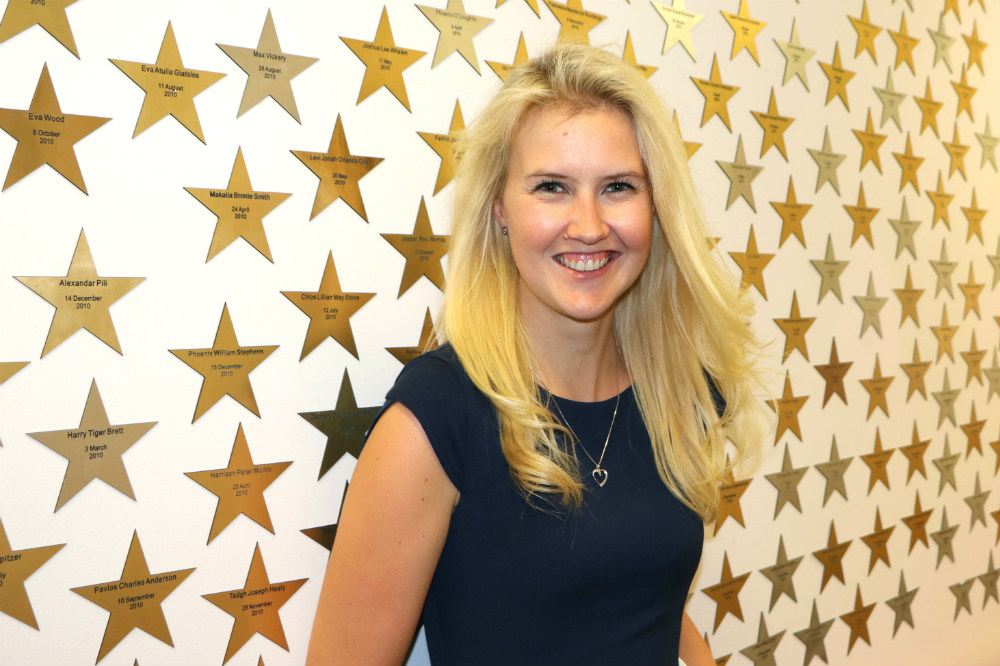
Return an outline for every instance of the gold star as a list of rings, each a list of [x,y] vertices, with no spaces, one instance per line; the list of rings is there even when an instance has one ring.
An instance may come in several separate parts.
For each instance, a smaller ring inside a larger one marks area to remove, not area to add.
[[[513,62],[509,64],[491,61],[487,60],[485,61],[500,79],[505,82],[513,70],[525,62],[527,62],[529,58],[523,32],[522,30],[519,37]]]
[[[859,191],[857,204],[853,206],[844,204],[844,208],[853,221],[853,226],[851,246],[853,247],[857,240],[863,237],[868,241],[870,247],[873,247],[871,224],[877,214],[881,210],[878,208],[868,207],[865,197],[863,183],[859,183]]]
[[[36,25],[40,26],[79,59],[79,54],[66,13],[66,8],[77,0],[50,0],[40,3],[35,0],[10,0],[0,23],[0,44]]]
[[[908,265],[904,288],[893,290],[900,302],[901,310],[900,328],[909,316],[919,329],[919,319],[917,307],[917,303],[925,290],[913,288],[910,268]]]
[[[759,570],[772,584],[769,611],[773,609],[779,598],[784,595],[790,598],[793,602],[797,601],[793,577],[804,556],[800,556],[790,559],[787,556],[783,538],[780,534],[776,564]]]
[[[726,465],[726,471],[720,489],[718,512],[715,518],[715,530],[713,534],[717,534],[725,520],[730,517],[741,526],[745,526],[740,500],[751,482],[752,478],[736,480],[727,456]]]
[[[329,524],[310,528],[299,529],[301,533],[323,547],[330,552],[335,541],[339,520],[338,514],[338,523]],[[349,483],[345,482],[340,504],[342,510]],[[262,666],[262,664],[257,665]]]
[[[293,463],[289,462],[272,462],[257,464],[251,458],[246,437],[241,424],[238,428],[228,464],[226,468],[184,473],[191,479],[215,495],[218,500],[216,510],[207,543],[211,543],[222,531],[242,514],[273,534],[274,531],[263,492]]]
[[[651,4],[666,24],[666,32],[661,53],[665,53],[671,48],[680,43],[692,59],[696,59],[693,42],[691,35],[691,31],[705,16],[687,11],[685,7],[685,0],[672,0],[672,4],[668,7],[665,3],[653,1]]]
[[[775,255],[758,252],[754,231],[751,225],[745,252],[728,252],[741,271],[741,288],[754,286],[765,299],[767,298],[763,274],[765,268]]]
[[[854,458],[850,457],[841,459],[838,450],[835,435],[832,439],[830,458],[828,462],[816,464],[816,468],[825,478],[823,507],[835,491],[847,500],[846,486],[844,477],[847,468]]]
[[[904,13],[901,14],[899,31],[888,31],[895,45],[896,53],[894,69],[898,69],[902,63],[906,63],[909,67],[912,74],[915,74],[915,69],[913,61],[913,49],[919,43],[919,39],[910,36],[908,32]]]
[[[681,138],[685,148],[686,156],[688,160],[698,151],[702,144],[697,142],[691,142],[684,140],[682,135]],[[678,115],[675,108],[672,115],[673,121],[680,136],[682,134]]]
[[[927,398],[925,383],[925,376],[930,367],[931,362],[921,362],[918,349],[918,345],[915,339],[914,343],[913,362],[899,365],[905,371],[909,381],[907,395],[907,402],[914,393],[919,391],[923,398]]]
[[[57,511],[93,481],[99,479],[131,499],[136,500],[122,456],[157,423],[153,422],[111,425],[95,380],[92,382],[79,427],[68,429],[29,433],[31,437],[66,459],[68,463],[55,509]]]
[[[235,619],[223,662],[229,661],[254,635],[260,634],[287,651],[288,646],[279,613],[280,609],[309,579],[302,579],[279,582],[271,582],[267,573],[259,545],[256,543],[251,562],[243,588],[201,595]],[[254,594],[254,603],[247,603],[246,596]]]
[[[431,68],[435,67],[444,59],[456,51],[480,74],[480,69],[472,38],[494,21],[492,18],[478,16],[467,13],[462,0],[447,0],[446,9],[439,9],[423,5],[415,5],[440,33],[435,51]]]
[[[759,67],[760,63],[755,40],[757,35],[767,23],[750,17],[748,6],[748,0],[740,0],[738,14],[722,11],[721,13],[734,33],[730,59],[733,60],[740,51],[744,49],[751,55]]]
[[[986,424],[986,420],[977,420],[974,400],[971,407],[970,421],[960,426],[967,439],[967,444],[966,459],[970,457],[973,450],[978,451],[981,457],[983,455],[981,439],[981,434]]]
[[[930,533],[938,548],[937,559],[935,569],[937,569],[945,556],[954,563],[954,557],[953,540],[959,526],[958,524],[953,526],[949,525],[947,517],[947,507],[942,507],[942,522],[940,531]]]
[[[728,162],[717,160],[716,162],[726,175],[730,182],[729,190],[726,207],[727,210],[741,196],[755,213],[756,211],[752,188],[752,182],[760,173],[764,167],[757,165],[748,165],[745,158],[745,154],[742,142],[742,135],[739,135],[735,158],[732,162]]]
[[[690,77],[692,81],[705,98],[701,123],[702,128],[714,116],[718,116],[731,133],[731,128],[727,104],[730,99],[740,88],[722,83],[720,72],[716,56],[714,56],[709,80]]]
[[[886,139],[887,135],[879,134],[874,131],[870,107],[867,113],[866,127],[864,131],[855,129],[852,131],[861,145],[862,149],[861,165],[859,171],[864,169],[865,165],[870,162],[874,164],[879,173],[881,173],[881,164],[880,160],[879,149]]]
[[[793,634],[805,645],[806,650],[803,664],[809,665],[813,657],[819,657],[824,663],[828,663],[825,642],[825,638],[834,622],[833,618],[820,623],[818,613],[815,597],[813,600],[810,623],[808,627]]]
[[[26,362],[0,362],[0,385],[1,385],[30,363],[25,361]]]
[[[857,584],[854,610],[840,616],[850,629],[849,643],[847,653],[849,654],[857,640],[863,640],[866,644],[871,645],[869,636],[868,623],[871,614],[875,607],[874,603],[866,606],[863,604],[862,597],[860,590],[860,584]]]
[[[808,92],[809,88],[805,66],[815,53],[814,49],[806,48],[801,45],[794,17],[789,41],[785,42],[774,40],[786,61],[784,69],[782,85],[786,85],[793,76],[797,76]]]
[[[947,306],[945,303],[942,307],[942,318],[939,326],[931,326],[931,329],[938,341],[938,351],[936,361],[940,361],[943,355],[947,354],[950,360],[954,361],[953,345],[953,341],[958,329],[957,325],[953,326],[949,325],[947,314]]]
[[[333,260],[331,251],[328,256],[318,290],[313,292],[282,291],[284,295],[310,318],[309,324],[303,345],[300,361],[328,338],[332,338],[356,358],[359,357],[354,335],[350,322],[351,317],[374,297],[375,293],[347,292],[342,290]]]
[[[913,96],[921,112],[921,128],[919,134],[920,136],[926,128],[930,127],[933,131],[935,136],[939,136],[936,115],[944,103],[933,100],[930,82],[929,75],[927,78],[924,98]]]
[[[773,635],[770,635],[765,622],[763,612],[760,617],[757,642],[750,646],[739,651],[753,662],[753,666],[775,666],[775,651],[785,633],[784,629]]]
[[[0,612],[37,630],[39,627],[30,602],[24,582],[67,544],[61,544],[14,550],[11,546],[1,520],[0,521],[0,579],[3,583],[0,587]]]
[[[869,327],[873,328],[879,337],[882,338],[880,316],[880,311],[888,300],[888,297],[878,297],[875,293],[872,273],[870,272],[866,294],[865,296],[855,296],[854,299],[863,312],[863,319],[859,336],[863,336],[865,332]]]
[[[828,182],[839,196],[839,184],[836,170],[845,159],[846,155],[832,152],[832,147],[829,135],[829,130],[827,126],[824,131],[823,147],[819,150],[811,148],[807,149],[818,168],[817,181],[815,192],[819,192],[822,185]]]
[[[340,115],[338,114],[329,147],[326,153],[319,153],[291,150],[293,154],[320,179],[310,219],[314,218],[336,200],[341,199],[364,220],[368,221],[363,199],[359,187],[359,181],[380,163],[384,158],[378,157],[355,156],[350,152]]]
[[[891,119],[896,125],[898,130],[902,131],[899,113],[900,105],[905,99],[907,95],[895,91],[892,75],[892,69],[887,67],[887,74],[885,88],[873,87],[882,105],[882,113],[881,117],[880,128],[884,126],[887,121]]]
[[[401,364],[405,365],[410,361],[422,354],[425,350],[432,349],[438,346],[437,339],[434,331],[433,322],[429,307],[426,309],[418,343],[414,346],[408,347],[398,347],[386,348]]]
[[[898,258],[904,249],[908,250],[913,258],[916,259],[915,233],[922,222],[910,219],[906,200],[903,196],[900,217],[897,219],[889,219],[890,224],[897,234],[897,243],[895,257]]]
[[[427,132],[418,132],[419,135],[441,159],[434,191],[435,196],[442,189],[453,180],[457,160],[454,150],[459,134],[465,130],[465,125],[460,105],[457,99],[451,120],[448,134],[439,134]]]
[[[809,260],[821,277],[821,282],[818,302],[820,302],[827,293],[832,292],[839,302],[843,302],[840,283],[840,276],[850,262],[836,260],[832,244],[832,234],[828,236],[824,260]]]
[[[866,419],[870,417],[876,408],[881,408],[884,413],[889,417],[888,405],[886,397],[887,391],[895,377],[891,376],[882,377],[880,365],[877,353],[872,378],[860,380],[862,385],[869,394],[869,400],[868,413]]]
[[[900,447],[900,450],[908,460],[907,484],[915,472],[927,479],[924,457],[926,450],[930,444],[930,440],[920,440],[918,433],[916,420],[914,420],[911,441],[910,445]]]
[[[942,248],[939,260],[931,260],[929,261],[937,277],[935,293],[935,298],[939,295],[942,289],[946,290],[949,296],[953,298],[952,275],[957,266],[957,262],[952,262],[948,261],[946,247],[946,241],[942,239]]]
[[[720,582],[701,590],[717,604],[716,609],[713,632],[718,629],[726,615],[731,614],[741,621],[744,621],[738,595],[749,576],[749,572],[733,577],[728,558],[728,554],[724,552],[724,557]]]
[[[831,521],[828,543],[828,547],[812,553],[823,564],[823,571],[821,585],[821,593],[831,578],[835,577],[843,583],[845,583],[842,560],[852,541],[838,542],[834,523]]]
[[[173,647],[172,639],[161,605],[194,570],[194,568],[151,574],[137,532],[134,532],[123,569],[119,580],[70,588],[76,593],[107,611],[110,615],[96,661],[99,662],[134,629],[138,629]],[[141,603],[128,604],[122,603],[121,599],[125,591],[136,587],[143,598]]]
[[[584,10],[582,6],[582,1],[575,3],[568,1],[565,5],[549,0],[545,0],[545,4],[554,15],[560,24],[560,31],[557,39],[558,43],[571,42],[589,44],[589,31],[605,20],[606,16]]]
[[[976,133],[977,140],[979,141],[982,153],[981,164],[981,168],[985,167],[988,161],[993,167],[995,172],[997,169],[996,147],[1000,142],[1000,137],[992,136],[990,127],[989,116],[987,116],[983,134]]]
[[[958,82],[951,82],[957,97],[957,103],[956,120],[960,115],[964,109],[967,113],[971,121],[974,120],[972,102],[972,98],[978,89],[968,84],[967,73],[964,64],[962,68],[961,80]]]
[[[892,153],[901,169],[901,176],[899,192],[902,192],[907,183],[911,185],[918,194],[920,190],[918,179],[917,170],[925,159],[921,157],[915,156],[912,151],[912,145],[909,133],[907,133],[905,153]]]
[[[895,451],[895,449],[884,450],[881,441],[879,430],[876,429],[874,448],[873,453],[862,454],[862,459],[869,468],[870,472],[868,491],[869,496],[876,483],[880,482],[888,489],[890,489],[888,478],[887,464]],[[876,360],[876,371],[878,370]]]
[[[966,177],[964,158],[970,149],[970,145],[964,145],[959,142],[958,125],[956,122],[954,129],[952,142],[942,142],[948,153],[950,161],[949,168],[949,178],[953,175],[956,170],[960,172],[964,181]]]
[[[131,61],[111,59],[112,63],[137,85],[144,90],[145,95],[135,128],[133,138],[169,115],[174,117],[203,143],[206,143],[194,103],[195,97],[224,76],[220,73],[186,68],[182,61],[171,23],[168,23],[156,62],[149,64]]]
[[[443,291],[445,279],[441,261],[447,250],[448,235],[433,235],[424,199],[421,199],[413,231],[408,234],[381,234],[406,260],[400,285],[398,297],[402,295],[422,277],[426,277],[434,285]]]
[[[940,473],[939,492],[939,497],[943,491],[946,485],[951,485],[953,489],[957,491],[957,484],[955,476],[955,469],[960,457],[959,453],[952,454],[950,451],[950,446],[947,433],[945,437],[944,451],[942,457],[931,460]],[[952,421],[954,425],[954,417]]]
[[[802,442],[802,438],[798,416],[809,396],[797,396],[793,395],[789,372],[787,370],[782,397],[774,400],[768,400],[767,404],[778,414],[778,423],[775,433],[774,444],[776,445],[783,434],[789,430]]]
[[[942,424],[945,418],[951,421],[953,425],[957,425],[956,420],[954,403],[960,393],[960,389],[951,389],[948,376],[947,367],[944,372],[944,377],[942,389],[936,392],[932,392],[932,396],[939,405],[939,415],[938,428]]]
[[[982,370],[986,375],[988,385],[987,402],[995,392],[1000,397],[1000,365],[998,362],[997,348],[994,348],[992,366]],[[998,451],[998,470],[1000,470],[1000,451]]]
[[[848,14],[848,18],[857,34],[857,44],[854,58],[858,58],[864,50],[870,54],[874,63],[877,64],[877,59],[875,49],[875,39],[882,30],[882,28],[875,25],[870,22],[869,14],[867,4],[867,0],[863,0],[862,12],[860,18],[856,18]]]
[[[922,542],[925,546],[929,548],[928,535],[926,530],[926,526],[932,514],[932,510],[922,510],[919,494],[917,490],[914,511],[913,515],[902,517],[904,524],[911,530],[911,535],[908,553],[912,553],[912,549],[918,541]]]
[[[988,44],[979,39],[977,24],[974,19],[972,31],[970,35],[962,35],[969,51],[968,64],[968,69],[972,69],[974,65],[979,67],[981,73],[984,74],[983,53]]]
[[[269,96],[297,121],[301,123],[291,86],[291,80],[319,59],[282,52],[271,12],[268,10],[256,48],[250,48],[217,44],[248,76],[237,117]]]
[[[110,307],[145,279],[133,277],[103,277],[98,274],[85,234],[81,229],[72,260],[65,276],[37,277],[20,276],[15,278],[56,308],[42,352],[43,357],[78,331],[85,329],[116,351],[123,354],[110,313]]]
[[[944,11],[939,15],[939,21],[937,30],[926,29],[931,38],[934,45],[934,53],[932,67],[936,66],[939,62],[943,61],[948,71],[951,72],[952,68],[950,57],[950,49],[956,39],[948,35],[944,31]]]
[[[370,42],[362,40],[343,37],[340,38],[364,64],[366,68],[357,101],[359,103],[381,88],[386,88],[407,110],[411,110],[402,72],[427,53],[419,50],[399,47],[394,42],[386,7],[384,5],[374,40]]]
[[[776,147],[787,163],[788,159],[784,139],[784,133],[795,119],[790,117],[784,117],[779,114],[773,86],[770,95],[769,106],[767,112],[751,111],[753,116],[764,131],[760,158],[772,147]]]
[[[269,260],[273,262],[263,225],[263,218],[289,197],[290,193],[260,192],[253,189],[241,148],[239,147],[226,189],[219,189],[186,187],[184,188],[218,218],[206,262],[241,237]]]
[[[954,11],[957,21],[961,22],[960,9],[959,10],[958,0],[944,0],[944,9],[941,15],[942,19],[949,11]],[[973,3],[969,2],[970,6]]]
[[[653,66],[641,64],[637,62],[631,37],[629,31],[627,31],[622,60],[627,63],[638,69],[647,79],[656,72],[658,68]]]
[[[789,503],[801,513],[802,509],[798,490],[798,486],[809,467],[794,468],[791,459],[788,444],[786,443],[781,470],[773,473],[765,474],[766,478],[778,492],[774,516],[776,518],[784,506]]]
[[[862,541],[870,548],[869,571],[870,575],[878,561],[883,561],[891,569],[891,564],[889,559],[888,546],[888,541],[895,529],[894,525],[887,528],[883,528],[879,510],[877,508],[873,532],[866,535],[861,536]]]
[[[358,459],[365,440],[365,436],[381,407],[358,408],[355,396],[348,373],[345,367],[335,409],[326,411],[300,413],[298,414],[326,436],[325,446],[317,479],[321,479],[346,453]]]
[[[828,87],[825,104],[828,105],[835,97],[839,97],[847,110],[850,111],[849,106],[847,90],[846,86],[856,73],[842,68],[841,57],[839,51],[839,41],[835,46],[832,63],[819,63],[821,68],[828,80]]]
[[[977,236],[982,244],[983,242],[982,222],[988,210],[978,208],[976,190],[973,186],[970,205],[969,207],[960,207],[968,223],[967,242],[972,240],[973,236]],[[996,283],[996,276],[994,279],[994,287]]]
[[[75,144],[106,123],[110,118],[65,114],[61,110],[47,66],[43,65],[31,102],[27,110],[0,108],[0,128],[16,140],[17,144],[3,186],[5,190],[42,166],[47,164],[86,194],[87,190],[74,148]]]
[[[838,355],[835,338],[831,343],[831,347],[829,363],[825,365],[816,365],[815,368],[825,380],[825,387],[823,404],[824,408],[829,399],[835,394],[839,396],[846,406],[847,401],[844,384],[844,378],[847,372],[854,363],[849,361],[840,362]]]
[[[985,608],[989,599],[991,598],[1000,603],[1000,590],[998,590],[998,581],[1000,581],[1000,570],[995,568],[993,556],[993,552],[990,550],[988,568],[986,573],[982,574],[977,577],[984,587],[983,608]]]
[[[170,350],[174,355],[204,377],[192,423],[224,397],[228,395],[256,415],[260,415],[248,375],[276,349],[278,345],[245,347],[239,345],[227,305],[224,306],[212,348]]]
[[[816,317],[801,317],[796,293],[793,289],[793,296],[789,318],[774,318],[775,322],[785,335],[785,340],[782,363],[786,360],[794,350],[798,350],[808,362],[809,360],[805,337],[806,333],[815,321]]]
[[[976,581],[976,577],[974,576],[961,583],[956,583],[949,586],[950,591],[955,595],[956,601],[955,612],[953,620],[957,618],[963,608],[971,615],[971,609],[970,594],[972,586]]]
[[[798,239],[804,248],[806,244],[802,225],[802,221],[811,208],[813,204],[799,203],[796,198],[792,177],[790,175],[786,198],[786,202],[769,202],[782,219],[782,225],[779,242],[779,249],[792,234]],[[823,271],[817,265],[817,270],[821,270],[821,276]],[[818,263],[814,260],[814,266]]]
[[[979,301],[979,297],[986,284],[975,282],[973,262],[970,261],[968,282],[964,283],[959,283],[959,287],[963,294],[965,302],[963,314],[963,320],[973,311],[976,315],[977,319],[981,319],[981,315]]]
[[[940,170],[937,185],[936,191],[925,190],[934,208],[932,218],[932,229],[939,219],[944,222],[945,226],[950,230],[950,219],[948,207],[954,198],[953,194],[948,193],[943,190],[943,178],[942,173]]]

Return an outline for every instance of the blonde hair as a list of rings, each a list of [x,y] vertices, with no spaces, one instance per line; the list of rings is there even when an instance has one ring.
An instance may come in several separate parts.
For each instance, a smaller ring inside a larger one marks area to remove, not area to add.
[[[555,105],[574,111],[603,106],[622,110],[631,119],[650,183],[656,219],[650,256],[642,275],[615,308],[614,329],[652,445],[659,474],[669,490],[706,520],[713,519],[724,465],[725,427],[739,447],[749,447],[759,436],[757,420],[738,417],[755,411],[753,362],[758,348],[748,323],[753,307],[713,256],[686,163],[686,152],[676,127],[659,96],[636,69],[603,50],[579,45],[560,45],[517,68],[460,141],[446,291],[437,329],[438,340],[450,343],[474,384],[490,399],[498,414],[501,445],[515,482],[528,501],[572,508],[581,506],[583,487],[574,456],[559,443],[563,427],[548,408],[536,385],[532,346],[520,321],[516,301],[518,273],[507,243],[490,209],[503,190],[513,142],[522,122],[534,109]],[[723,416],[718,416],[707,378],[713,380],[726,404]]]

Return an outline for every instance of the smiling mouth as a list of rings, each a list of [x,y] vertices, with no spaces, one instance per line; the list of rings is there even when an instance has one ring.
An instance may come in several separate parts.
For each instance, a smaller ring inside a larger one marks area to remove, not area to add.
[[[556,258],[561,265],[576,271],[585,272],[589,272],[598,270],[604,267],[611,260],[612,254],[608,252],[595,255],[577,255],[581,258],[574,259],[564,255],[557,255]]]

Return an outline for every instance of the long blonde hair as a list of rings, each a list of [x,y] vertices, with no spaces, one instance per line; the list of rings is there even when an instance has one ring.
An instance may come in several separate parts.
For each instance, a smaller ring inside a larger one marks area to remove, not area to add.
[[[614,329],[653,448],[658,471],[667,488],[707,521],[715,516],[727,432],[741,449],[756,443],[760,429],[756,418],[740,418],[756,412],[754,362],[758,347],[748,323],[753,307],[712,254],[687,166],[685,150],[676,127],[655,90],[634,68],[603,50],[579,45],[560,45],[516,69],[460,141],[446,291],[437,329],[438,340],[451,343],[471,380],[489,398],[497,411],[502,449],[516,484],[529,501],[570,508],[581,506],[583,487],[574,457],[560,443],[559,432],[566,432],[548,408],[536,385],[533,350],[518,316],[516,298],[518,275],[508,244],[491,215],[491,206],[504,189],[512,144],[523,119],[535,109],[552,105],[578,110],[604,106],[622,110],[632,121],[651,188],[656,219],[649,261],[640,277],[615,308]],[[724,415],[718,416],[707,378],[711,377],[726,403]]]

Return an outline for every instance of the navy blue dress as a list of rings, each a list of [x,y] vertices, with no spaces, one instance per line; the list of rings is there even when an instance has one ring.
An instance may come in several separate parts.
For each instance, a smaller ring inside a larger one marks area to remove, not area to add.
[[[602,466],[609,472],[605,487],[597,487],[590,474],[594,464],[578,452],[586,488],[584,507],[578,512],[545,512],[528,506],[514,486],[500,446],[497,419],[491,404],[469,379],[451,348],[446,346],[409,362],[387,395],[387,405],[396,400],[408,408],[420,422],[447,475],[461,493],[425,604],[423,618],[431,663],[445,665],[531,664],[584,666],[588,664],[677,664],[680,627],[687,593],[701,555],[704,528],[700,518],[669,492],[658,476],[648,435],[630,388],[621,393],[618,414]],[[597,460],[609,428],[616,399],[589,404],[554,398],[588,453]]]

